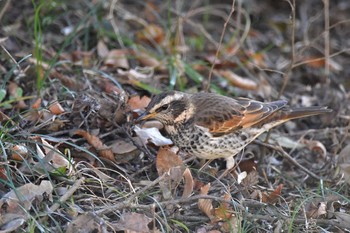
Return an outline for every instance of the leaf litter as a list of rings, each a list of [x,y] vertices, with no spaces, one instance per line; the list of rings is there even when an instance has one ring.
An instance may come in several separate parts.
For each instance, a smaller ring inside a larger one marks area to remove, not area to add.
[[[295,24],[297,52],[290,77],[284,92],[278,94],[287,74],[290,60],[290,9],[282,4],[269,5],[269,1],[252,4],[249,9],[253,24],[238,7],[228,25],[230,32],[225,35],[223,47],[216,59],[217,35],[222,32],[229,5],[224,8],[214,5],[205,24],[200,19],[207,6],[195,6],[185,2],[181,13],[172,5],[164,16],[164,4],[117,3],[117,9],[97,2],[93,3],[98,14],[83,25],[76,20],[84,14],[74,14],[75,6],[62,8],[75,16],[68,22],[59,17],[52,26],[50,20],[42,21],[51,26],[43,25],[44,41],[35,41],[44,54],[23,58],[34,51],[33,44],[25,43],[32,33],[21,27],[25,16],[33,15],[31,4],[24,2],[10,8],[4,8],[5,16],[1,33],[1,63],[0,114],[2,154],[0,167],[1,225],[2,233],[31,228],[31,219],[48,232],[55,232],[58,221],[62,231],[137,232],[196,232],[258,232],[276,230],[311,231],[349,229],[350,204],[348,199],[349,171],[349,108],[347,91],[350,87],[345,75],[348,59],[340,52],[328,58],[318,51],[323,45],[318,39],[311,41],[312,47],[301,43],[311,35],[320,38],[324,23],[319,14],[314,15],[312,27],[301,19]],[[248,146],[242,155],[237,156],[237,168],[219,181],[215,179],[223,169],[223,161],[216,160],[203,167],[203,162],[171,147],[172,142],[164,136],[162,127],[156,123],[137,125],[135,120],[144,110],[153,94],[169,88],[192,92],[203,91],[208,75],[208,65],[214,67],[211,90],[230,96],[241,96],[267,101],[279,98],[289,99],[292,106],[329,105],[333,110],[332,114],[289,123],[260,138],[275,146],[267,147],[263,142]],[[334,22],[347,22],[350,5],[344,0],[330,5],[331,17]],[[342,23],[333,26],[331,45],[334,51],[346,43]],[[310,9],[311,2],[297,3],[297,9]],[[40,16],[45,18],[55,8],[43,8]],[[165,28],[160,17],[174,17]],[[277,12],[282,21],[269,17],[269,12]],[[47,213],[55,218],[37,216],[38,211]],[[322,69],[328,64],[331,75],[326,76]],[[101,24],[95,20],[110,14]],[[271,22],[265,23],[254,21],[255,17]],[[38,87],[39,80],[45,80],[45,85]],[[65,194],[72,199],[61,199]],[[283,156],[285,151],[290,157]]]

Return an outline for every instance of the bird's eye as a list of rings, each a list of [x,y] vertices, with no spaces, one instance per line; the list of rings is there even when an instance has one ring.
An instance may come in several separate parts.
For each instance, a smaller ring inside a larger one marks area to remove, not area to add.
[[[158,112],[167,110],[169,108],[169,104],[166,104],[158,108]]]

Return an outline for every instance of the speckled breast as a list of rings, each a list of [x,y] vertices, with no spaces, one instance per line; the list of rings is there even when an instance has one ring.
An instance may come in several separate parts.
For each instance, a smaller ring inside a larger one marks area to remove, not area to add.
[[[248,134],[239,130],[229,134],[218,137],[214,137],[207,131],[203,127],[193,126],[188,127],[180,126],[174,133],[170,133],[170,136],[175,145],[179,147],[183,151],[190,154],[194,155],[200,158],[207,159],[225,158],[236,155],[238,153],[249,143],[256,137],[254,137]]]

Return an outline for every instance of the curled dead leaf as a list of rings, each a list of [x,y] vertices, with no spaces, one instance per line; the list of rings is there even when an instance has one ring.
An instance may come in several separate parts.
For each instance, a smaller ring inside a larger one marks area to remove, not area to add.
[[[283,186],[283,184],[280,184],[274,191],[269,194],[263,193],[262,194],[262,202],[271,204],[275,204],[279,199],[281,197],[281,193]]]
[[[186,168],[183,174],[184,180],[184,188],[182,196],[182,198],[186,198],[190,197],[193,191],[194,187],[194,181],[191,172],[189,168]]]
[[[310,140],[302,139],[301,142],[302,143],[307,146],[310,150],[318,152],[325,160],[327,153],[326,147],[319,141],[314,140]]]
[[[165,37],[165,35],[163,29],[159,26],[155,24],[148,24],[144,29],[137,32],[136,35],[137,40],[141,42],[145,42],[150,44],[152,45],[157,44],[161,44],[163,41]]]
[[[129,69],[129,63],[127,57],[129,55],[129,51],[128,50],[120,49],[114,49],[110,51],[109,51],[108,55],[107,55],[105,60],[104,63],[106,66],[118,68]]]
[[[39,109],[41,105],[42,101],[42,100],[43,99],[40,98],[36,99],[34,103],[32,105],[32,109]]]
[[[210,199],[199,199],[198,202],[198,206],[201,211],[205,214],[206,214],[208,218],[213,219],[215,218],[214,213],[213,214],[214,209],[212,204],[212,200]],[[211,185],[208,183],[200,189],[200,194],[203,195],[207,195],[209,191]]]
[[[21,145],[16,145],[12,147],[11,151],[11,155],[12,159],[19,161],[23,161],[23,159],[24,159],[28,156],[28,152],[29,152],[27,148],[25,146]]]
[[[238,75],[229,70],[219,70],[218,73],[224,77],[226,79],[233,85],[242,89],[247,90],[257,90],[258,88],[258,84],[255,82],[249,79],[241,77]]]
[[[142,129],[137,126],[135,126],[134,129],[135,132],[142,142],[142,143],[146,144],[150,141],[151,142],[157,146],[159,146],[170,145],[174,143],[169,139],[162,136],[157,128],[142,128]]]
[[[55,115],[59,115],[65,112],[65,111],[59,102],[56,101],[50,105],[49,108],[50,112]]]

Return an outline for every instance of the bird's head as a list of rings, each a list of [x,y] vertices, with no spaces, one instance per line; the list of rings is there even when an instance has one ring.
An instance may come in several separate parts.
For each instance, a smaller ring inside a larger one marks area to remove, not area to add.
[[[154,119],[159,121],[166,126],[169,125],[174,125],[181,124],[188,121],[193,117],[194,113],[194,106],[189,99],[190,95],[185,93],[173,91],[168,91],[154,96],[145,111],[138,119],[142,121],[145,120]]]

